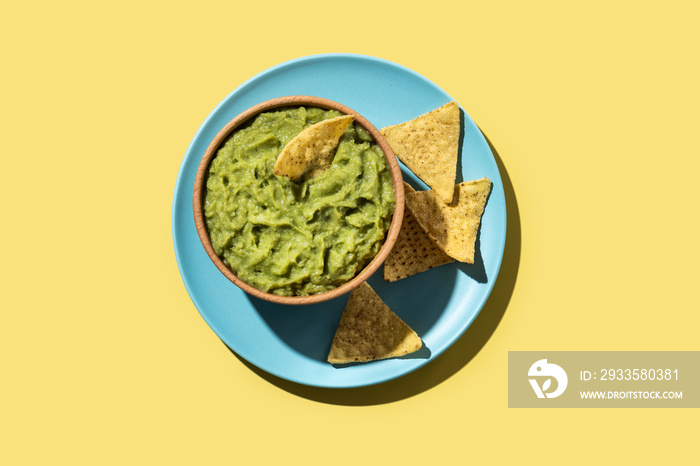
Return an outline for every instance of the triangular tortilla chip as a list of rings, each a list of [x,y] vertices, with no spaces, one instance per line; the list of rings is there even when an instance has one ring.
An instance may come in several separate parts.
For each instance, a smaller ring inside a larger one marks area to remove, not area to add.
[[[335,364],[341,364],[355,362],[363,362],[401,356],[420,350],[423,342],[418,335],[390,309],[367,283],[363,282],[359,287],[352,291],[335,334],[328,357],[328,362]]]
[[[407,208],[404,211],[403,222],[396,241],[384,263],[384,281],[392,282],[430,269],[437,266],[453,262],[454,259],[441,250],[420,226]],[[406,193],[416,192],[409,184],[404,183]]]
[[[481,219],[491,188],[491,182],[487,177],[474,181],[468,181],[455,185],[453,201],[448,204],[441,200],[434,191],[420,191],[406,194],[406,205],[422,228],[437,244],[444,252],[459,261],[469,263],[474,263],[475,243]]]
[[[273,168],[273,174],[280,176],[286,176],[297,182],[314,177],[330,167],[333,159],[334,151],[338,144],[340,138],[354,118],[352,115],[343,115],[314,124],[304,129],[285,146],[278,157]]]
[[[456,171],[459,148],[460,124],[460,116],[458,104],[453,101],[428,113],[421,115],[414,119],[397,125],[385,127],[381,130],[395,154],[410,170],[430,187],[446,202],[451,202],[456,178]]]

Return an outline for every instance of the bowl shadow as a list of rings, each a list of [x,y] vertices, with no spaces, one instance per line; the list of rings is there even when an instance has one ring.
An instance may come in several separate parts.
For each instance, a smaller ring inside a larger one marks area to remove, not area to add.
[[[252,305],[268,326],[289,348],[313,360],[325,363],[341,315],[349,298],[349,294],[323,303],[301,306],[286,306],[265,301],[252,296],[248,296]],[[457,271],[453,268],[437,267],[421,274],[420,286],[431,290],[431,293],[415,294],[416,286],[415,275],[389,284],[383,280],[383,265],[367,281],[384,302],[403,320],[420,335],[426,334],[440,317],[441,313],[425,312],[425,308],[444,309],[455,283]],[[424,349],[411,357],[429,358],[430,353],[429,348]]]
[[[433,361],[406,375],[380,384],[354,388],[325,388],[303,385],[274,376],[254,366],[228,348],[245,366],[265,380],[294,395],[321,403],[350,406],[367,406],[385,404],[412,397],[439,385],[465,367],[484,347],[496,330],[508,307],[517,279],[521,254],[521,224],[517,200],[512,182],[500,156],[488,137],[484,135],[498,166],[503,185],[506,203],[507,227],[505,248],[501,267],[492,291],[483,308],[467,330],[453,345]],[[297,333],[303,324],[290,318],[280,317],[279,309],[270,307],[267,302],[251,297],[252,303],[275,332],[294,349],[310,357],[325,359],[329,347],[319,348],[316,343],[305,341],[302,333]],[[321,305],[312,306],[305,311],[322,317],[322,322],[316,322],[312,331],[333,332],[347,300],[346,296]],[[421,274],[433,274],[435,283],[448,279],[442,286],[452,287],[457,270],[467,274],[478,281],[485,278],[479,267],[480,254],[478,252],[474,265],[461,264],[456,268],[437,267]],[[424,313],[422,318],[416,313],[405,316],[396,312],[420,334],[430,328],[438,316],[429,317],[430,313]],[[382,293],[384,285],[380,270],[370,278],[370,283],[384,300]],[[408,289],[415,286],[411,279],[415,276],[392,283],[392,287],[400,284]],[[391,308],[391,295],[384,299]],[[431,291],[430,298],[438,294]],[[323,308],[331,305],[333,309]],[[453,278],[449,282],[450,272]],[[430,354],[428,347],[425,354]]]

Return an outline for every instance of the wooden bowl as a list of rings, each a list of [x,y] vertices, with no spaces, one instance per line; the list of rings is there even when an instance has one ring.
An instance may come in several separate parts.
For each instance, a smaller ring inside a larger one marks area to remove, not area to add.
[[[402,174],[395,156],[387,141],[371,123],[355,111],[341,104],[324,98],[309,96],[286,96],[260,103],[243,112],[230,121],[213,139],[203,155],[195,177],[193,196],[193,205],[195,225],[201,242],[209,257],[223,275],[247,293],[270,302],[283,304],[302,305],[322,302],[344,295],[368,279],[382,264],[396,241],[403,217],[404,201],[404,191]],[[354,115],[354,121],[371,134],[377,144],[384,153],[390,169],[395,193],[395,208],[390,226],[383,245],[378,253],[364,269],[351,280],[330,291],[308,296],[280,296],[262,291],[241,280],[223,261],[215,252],[212,246],[204,218],[203,200],[209,166],[220,146],[235,129],[257,114],[277,108],[288,106],[311,106],[340,111],[341,113]]]

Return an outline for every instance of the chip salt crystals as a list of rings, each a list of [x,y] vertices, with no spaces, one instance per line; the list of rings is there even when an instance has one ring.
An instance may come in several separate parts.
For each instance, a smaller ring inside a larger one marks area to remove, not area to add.
[[[454,195],[451,203],[444,202],[434,190],[411,192],[406,193],[406,205],[422,228],[436,243],[447,254],[459,261],[472,264],[474,262],[475,244],[481,220],[492,186],[491,181],[487,178],[482,178],[478,180],[463,182],[454,186]]]
[[[283,148],[273,167],[273,174],[280,176],[285,176],[296,182],[315,177],[329,167],[333,160],[334,149],[338,146],[339,140],[354,119],[353,115],[344,115],[316,123],[303,130]]]
[[[401,228],[395,244],[384,263],[383,277],[386,282],[393,282],[426,271],[434,267],[454,262],[453,258],[440,249],[437,245],[420,226],[410,211],[406,207]],[[404,193],[416,192],[409,184],[404,183]]]
[[[365,282],[352,291],[343,313],[335,334],[327,360],[334,364],[343,364],[357,362],[364,362],[402,356],[418,351],[423,345],[421,338],[383,302],[369,284]]]
[[[451,202],[453,196],[459,150],[460,124],[460,113],[458,104],[453,101],[407,122],[383,128],[380,130],[396,155],[410,170],[436,192],[439,197],[445,202]]]

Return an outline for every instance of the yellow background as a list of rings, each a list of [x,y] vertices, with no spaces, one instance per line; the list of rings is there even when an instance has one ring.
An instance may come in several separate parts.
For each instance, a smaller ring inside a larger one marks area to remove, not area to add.
[[[0,235],[2,287],[0,334],[0,464],[407,464],[428,464],[569,463],[683,463],[697,460],[697,410],[519,410],[507,408],[507,351],[512,350],[698,350],[698,203],[700,76],[696,1],[546,2],[336,2],[311,0],[306,2],[126,2],[15,2],[2,6],[0,96],[2,229]],[[501,161],[509,206],[509,237],[503,269],[491,299],[467,334],[432,364],[399,380],[366,389],[330,391],[295,385],[263,374],[234,356],[205,324],[187,295],[176,265],[171,236],[171,205],[175,179],[187,146],[209,111],[242,82],[275,64],[302,56],[328,52],[362,53],[394,61],[427,77],[455,98],[483,130]]]

